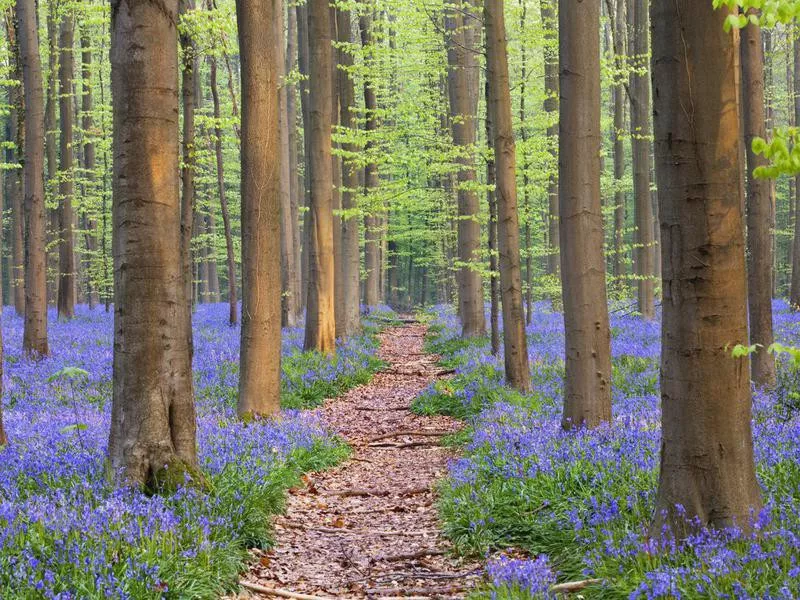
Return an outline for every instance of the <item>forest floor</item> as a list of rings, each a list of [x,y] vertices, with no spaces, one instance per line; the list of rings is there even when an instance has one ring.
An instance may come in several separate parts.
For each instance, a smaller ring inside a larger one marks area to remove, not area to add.
[[[435,356],[423,352],[425,325],[411,323],[406,326],[389,328],[380,334],[380,358],[388,364],[369,384],[357,388],[315,410],[332,431],[342,437],[353,449],[349,460],[333,469],[304,477],[304,486],[290,491],[286,513],[275,520],[276,546],[267,552],[254,551],[254,564],[242,582],[250,594],[258,596],[257,586],[274,591],[263,596],[349,598],[460,598],[484,574],[480,564],[453,557],[448,542],[442,536],[436,508],[437,481],[446,474],[447,462],[455,457],[453,450],[441,445],[442,437],[457,432],[463,424],[444,416],[422,417],[410,412],[411,401],[434,380],[444,376]]]

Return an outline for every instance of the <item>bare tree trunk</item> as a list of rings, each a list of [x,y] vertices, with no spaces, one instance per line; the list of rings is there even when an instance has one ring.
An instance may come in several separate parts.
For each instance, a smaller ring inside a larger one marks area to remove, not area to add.
[[[207,287],[208,301],[212,303],[219,303],[221,299],[216,250],[216,219],[214,211],[212,207],[205,219],[205,227],[209,242],[205,246],[205,259],[207,278]]]
[[[526,315],[526,324],[532,324],[533,298],[533,276],[532,229],[531,225],[532,215],[529,187],[530,183],[527,144],[528,139],[526,105],[525,106],[526,87],[528,75],[528,60],[525,44],[521,48],[521,69],[519,114],[521,139],[523,143],[522,187],[523,203],[525,218],[524,232],[525,242],[525,279],[524,283]],[[521,9],[520,18],[520,31],[524,32],[525,25],[527,18],[527,5],[525,0],[520,0]]]
[[[549,150],[555,163],[558,155],[558,122],[559,100],[558,35],[558,22],[554,7],[555,0],[540,0],[541,17],[544,29],[545,93],[545,98],[543,107],[548,117],[547,135]],[[559,198],[558,177],[554,171],[549,177],[548,188],[548,239],[549,243],[548,254],[548,274],[557,276],[560,272],[560,256]]]
[[[24,250],[24,215],[23,202],[24,194],[22,173],[17,169],[10,174],[9,195],[11,210],[11,241],[12,269],[10,275],[12,279],[15,312],[19,316],[25,315]],[[20,85],[10,85],[7,90],[9,107],[9,142],[14,143],[14,158],[16,163],[22,163],[22,150],[24,146],[24,113],[23,94]],[[22,81],[22,69],[15,27],[12,23],[14,12],[10,12],[5,22],[5,27],[10,50],[11,69],[12,77],[18,81]]]
[[[16,0],[18,25],[19,47],[23,78],[25,117],[24,166],[25,260],[25,318],[23,340],[23,349],[26,354],[37,357],[47,356],[49,352],[47,333],[46,226],[44,194],[44,104],[41,66],[34,0]]]
[[[487,76],[490,100],[488,109],[495,128],[493,143],[496,165],[500,270],[504,332],[505,370],[507,382],[517,390],[526,391],[530,389],[530,374],[525,327],[525,317],[522,297],[519,241],[519,225],[516,183],[516,156],[511,107],[503,0],[484,0],[484,19],[487,59]]]
[[[496,170],[494,158],[490,157],[486,161],[487,201],[489,209],[488,240],[490,259],[490,310],[491,344],[492,354],[498,357],[500,350],[499,308],[500,300],[499,287],[498,242],[497,238],[498,230],[498,214],[496,193],[494,187],[496,183]],[[487,110],[485,122],[485,129],[487,144],[492,144],[494,139],[494,126],[492,119],[491,111]],[[491,98],[488,77],[484,87],[486,103],[488,108]]]
[[[365,167],[364,180],[365,194],[368,204],[374,204],[366,208],[365,225],[364,263],[366,274],[366,278],[364,286],[364,303],[369,307],[374,307],[380,303],[381,290],[380,285],[380,236],[378,212],[370,195],[375,193],[379,186],[379,177],[377,164],[374,160],[370,160]],[[365,76],[364,83],[364,93],[366,120],[365,129],[367,133],[366,154],[372,152],[375,145],[373,137],[378,128],[377,97],[373,81]],[[370,14],[360,16],[360,27],[362,46],[368,53],[373,43],[371,30],[372,20]]]
[[[96,154],[92,131],[94,127],[93,111],[92,74],[92,50],[88,32],[84,31],[81,36],[81,74],[82,84],[81,107],[82,119],[81,126],[83,130],[83,157],[87,191],[91,190],[94,184],[94,173],[96,166]],[[90,309],[94,309],[100,301],[98,288],[92,266],[92,262],[98,250],[97,227],[97,221],[94,213],[87,214],[85,240],[89,257],[85,262],[88,304]]]
[[[242,168],[241,172],[242,200],[242,281],[243,295],[239,398],[238,411],[240,415],[272,415],[280,410],[281,313],[280,284],[280,185],[281,161],[278,108],[280,84],[277,45],[282,43],[274,21],[279,20],[279,0],[236,0],[241,60],[242,94]]]
[[[766,138],[764,91],[764,59],[761,30],[758,26],[750,24],[742,30],[741,47],[742,95],[743,103],[742,110],[747,163],[747,198],[748,297],[750,334],[750,343],[759,345],[758,350],[752,356],[752,381],[759,386],[773,387],[776,380],[775,360],[767,350],[774,341],[772,308],[773,268],[772,224],[774,220],[774,207],[770,180],[754,178],[754,169],[768,164],[768,160],[752,151],[752,143],[755,138]]]
[[[653,202],[650,187],[650,116],[651,112],[650,99],[650,83],[647,59],[649,52],[648,24],[649,0],[633,0],[633,53],[637,58],[636,68],[632,72],[630,81],[631,97],[631,137],[634,189],[634,202],[636,226],[636,266],[638,297],[638,309],[644,318],[651,319],[655,316],[655,262]]]
[[[790,303],[796,310],[800,310],[800,174],[795,179],[795,215],[792,260],[792,270],[790,290]],[[794,38],[794,80],[793,84],[794,94],[794,114],[795,124],[800,123],[800,40]]]
[[[302,179],[299,174],[298,163],[297,106],[296,86],[292,83],[287,89],[287,109],[289,140],[289,167],[292,178],[290,182],[290,215],[292,231],[292,247],[294,268],[290,274],[290,294],[288,298],[288,321],[297,324],[301,317],[301,302],[302,296],[301,267],[302,263],[299,206],[304,188],[301,184]],[[296,12],[290,5],[288,12],[286,72],[292,72],[297,62],[297,23]]]
[[[59,91],[58,64],[59,58],[57,8],[54,4],[48,8],[47,21],[48,65],[45,95],[45,106],[44,121],[46,166],[45,195],[45,213],[47,221],[46,244],[46,288],[48,305],[56,305],[58,292],[59,254],[52,249],[60,247],[60,223],[59,210],[47,207],[49,199],[58,199],[58,143],[57,134],[58,130],[57,113]]]
[[[195,150],[195,110],[199,97],[199,63],[195,45],[188,30],[184,29],[179,36],[180,45],[182,50],[182,75],[181,88],[183,103],[183,128],[181,177],[182,181],[181,212],[180,226],[181,234],[181,260],[186,303],[191,312],[192,306],[193,267],[192,252],[193,223],[195,216],[195,171],[196,167]],[[179,17],[183,18],[194,6],[193,0],[178,0]],[[188,330],[189,344],[193,344],[191,328]]]
[[[472,337],[484,335],[486,331],[482,276],[480,270],[480,242],[479,199],[475,184],[477,180],[475,168],[475,147],[477,132],[477,113],[479,89],[479,71],[476,52],[480,37],[476,19],[472,13],[473,7],[469,0],[456,0],[445,12],[445,40],[447,48],[448,70],[448,94],[451,118],[450,123],[453,142],[457,149],[457,159],[458,251],[460,263],[458,281],[459,314],[462,322],[462,337]]]
[[[561,0],[559,7],[561,89],[559,152],[561,266],[565,329],[565,379],[563,425],[566,429],[583,426],[594,427],[611,419],[611,378],[610,331],[606,291],[603,225],[600,189],[600,152],[601,144],[600,113],[599,0],[589,0],[579,3],[572,0]]]
[[[179,181],[177,14],[178,0],[163,0],[159,4],[114,0],[111,5],[111,57],[113,97],[127,101],[113,103],[114,135],[113,197],[115,308],[112,421],[109,445],[110,468],[117,481],[137,484],[155,492],[184,484],[186,473],[199,476],[197,465],[196,427],[191,365],[192,357],[186,333],[191,317],[184,284],[181,254],[181,208]]]
[[[297,36],[298,40],[298,65],[300,74],[304,76],[300,81],[300,91],[303,132],[303,162],[302,197],[307,210],[310,206],[310,195],[312,172],[312,167],[309,152],[311,146],[310,139],[310,127],[311,117],[310,113],[309,72],[309,41],[307,12],[308,8],[307,4],[297,3],[296,8]],[[309,249],[310,211],[306,210],[303,217],[303,223],[301,237],[302,241],[301,272],[301,298],[300,305],[301,309],[306,308],[309,283]]]
[[[229,322],[231,326],[238,324],[237,276],[231,222],[224,181],[224,169],[220,105],[217,83],[217,65],[215,56],[210,56],[210,84],[211,88],[215,123],[214,127],[215,137],[214,146],[217,176],[217,185],[223,221],[223,225],[226,244],[226,252],[228,279]]]
[[[626,90],[622,78],[622,72],[627,56],[625,28],[626,8],[626,0],[615,0],[616,7],[609,6],[608,11],[612,18],[614,57],[614,63],[616,83],[612,88],[613,106],[613,162],[615,186],[614,203],[614,247],[613,272],[617,289],[624,289],[625,285],[624,238],[624,233],[626,214],[626,196],[622,188],[626,168],[624,143]]]
[[[292,116],[291,121],[288,106],[290,93],[294,95],[294,87],[288,85],[286,81],[287,69],[286,42],[283,23],[284,7],[284,0],[278,0],[276,10],[279,17],[275,22],[277,40],[279,77],[280,81],[279,104],[280,142],[281,154],[281,255],[282,291],[282,326],[297,327],[298,314],[295,308],[297,290],[294,289],[294,274],[300,266],[295,262],[294,241],[296,233],[292,213],[292,195],[296,190],[296,173],[291,168],[291,158],[295,151],[292,141],[291,130],[296,126]]]
[[[334,300],[335,328],[337,337],[342,337],[341,333],[345,328],[344,295],[344,266],[342,258],[342,220],[341,216],[342,202],[342,161],[341,156],[335,153],[337,149],[336,143],[332,141],[332,232],[332,236],[334,263]],[[338,66],[338,52],[334,49],[331,60],[331,114],[332,130],[338,129],[340,114]],[[332,4],[329,9],[330,15],[329,22],[332,44],[338,41],[337,10]]]
[[[327,0],[309,0],[308,9],[310,113],[309,155],[311,162],[311,194],[309,212],[309,273],[305,336],[305,349],[330,354],[335,352],[335,323],[334,306],[335,284],[333,245],[332,189],[333,183],[331,146],[332,112],[332,47],[329,6]]]
[[[76,273],[74,255],[74,217],[72,206],[74,169],[73,142],[73,107],[72,84],[74,73],[73,43],[74,39],[74,20],[72,15],[67,14],[62,18],[59,29],[59,39],[60,56],[58,73],[60,91],[59,97],[60,139],[59,207],[58,213],[59,221],[58,239],[59,243],[58,314],[60,319],[72,319],[74,315],[74,307],[76,291]]]
[[[731,359],[730,344],[747,343],[747,301],[743,215],[743,177],[740,170],[739,71],[738,31],[733,34],[722,31],[728,9],[715,10],[710,3],[687,0],[654,0],[651,13],[653,28],[653,78],[657,177],[663,244],[663,310],[661,376],[662,416],[661,469],[652,534],[659,536],[667,529],[681,536],[691,526],[688,520],[697,518],[696,526],[748,528],[762,504],[755,474],[751,426],[751,403],[749,358]]]
[[[337,327],[337,336],[344,338],[353,335],[360,327],[359,293],[360,273],[359,220],[355,213],[357,207],[356,196],[359,185],[357,167],[351,160],[344,160],[342,178],[342,208],[345,215],[342,220],[342,268],[344,293],[343,306],[344,317],[341,330]],[[340,97],[340,123],[355,133],[358,128],[354,83],[350,71],[354,64],[353,56],[341,45],[338,52],[338,61],[341,66],[338,72]],[[340,9],[337,13],[337,33],[340,44],[352,44],[353,40],[350,10]],[[358,147],[351,142],[342,146],[347,156],[354,156],[358,151]]]

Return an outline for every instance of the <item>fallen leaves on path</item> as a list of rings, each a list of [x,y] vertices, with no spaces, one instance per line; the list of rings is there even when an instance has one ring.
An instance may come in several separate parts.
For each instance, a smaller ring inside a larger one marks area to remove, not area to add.
[[[328,402],[317,411],[331,429],[339,434],[353,447],[353,458],[336,468],[305,477],[304,486],[291,491],[286,514],[275,520],[277,545],[267,553],[258,553],[245,582],[250,591],[264,596],[342,598],[461,598],[481,576],[481,565],[452,556],[448,542],[441,535],[435,504],[437,480],[446,475],[447,462],[454,457],[452,451],[439,445],[440,438],[458,431],[460,424],[450,417],[418,417],[408,410],[414,398],[431,382],[445,373],[437,366],[436,357],[423,353],[424,326],[411,322],[405,327],[390,328],[381,334],[380,356],[389,365],[368,384],[352,390],[342,397]]]

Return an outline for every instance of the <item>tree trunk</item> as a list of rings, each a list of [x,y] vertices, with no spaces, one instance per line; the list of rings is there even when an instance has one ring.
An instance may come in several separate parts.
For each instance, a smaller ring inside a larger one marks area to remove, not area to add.
[[[697,526],[747,528],[761,505],[753,458],[749,358],[731,359],[730,345],[747,342],[747,302],[743,216],[743,176],[740,170],[739,71],[738,32],[726,33],[722,28],[728,9],[714,10],[710,3],[687,0],[654,0],[651,13],[653,28],[653,70],[656,162],[663,247],[663,310],[661,376],[662,418],[661,469],[652,534],[659,536],[669,529],[682,537],[690,526],[687,520],[697,518]]]
[[[373,197],[379,186],[378,164],[371,158],[365,167],[364,178],[364,191],[368,206],[365,209],[365,225],[364,263],[366,274],[366,278],[364,286],[364,304],[371,308],[380,303],[380,237],[378,211],[375,205],[377,201]],[[365,126],[367,140],[365,151],[367,155],[374,151],[375,144],[374,135],[378,128],[377,99],[375,83],[365,76],[364,83],[364,95],[366,119]],[[372,19],[368,13],[359,17],[362,46],[369,57],[370,48],[373,44],[371,31]],[[368,67],[372,67],[372,59],[367,58]]]
[[[493,356],[498,356],[500,351],[499,306],[500,300],[499,293],[498,268],[498,242],[497,238],[498,228],[497,200],[495,191],[496,179],[496,170],[494,158],[492,155],[486,162],[487,200],[489,209],[488,240],[490,263],[490,304],[491,348]],[[487,111],[485,122],[485,129],[487,144],[492,144],[494,139],[494,127],[491,116],[491,111]],[[488,107],[490,102],[490,86],[487,78],[485,85],[485,100]]]
[[[58,72],[59,50],[58,23],[56,19],[57,5],[51,4],[47,13],[48,75],[46,91],[44,123],[46,167],[45,196],[45,214],[47,221],[45,256],[46,262],[46,285],[47,303],[56,305],[58,293],[59,254],[52,250],[60,248],[60,217],[58,207],[54,209],[47,206],[50,200],[57,201],[58,191],[58,160],[57,137],[58,127],[56,110],[59,102],[59,81]]]
[[[453,142],[456,147],[457,183],[459,276],[458,281],[459,314],[462,322],[462,337],[484,336],[486,330],[482,277],[480,269],[480,250],[481,236],[479,216],[479,199],[476,187],[475,152],[479,87],[479,70],[476,51],[480,38],[476,18],[472,15],[473,7],[469,0],[455,0],[445,11],[445,35],[448,65],[448,93],[450,112],[450,125]]]
[[[237,276],[231,222],[225,187],[223,154],[220,104],[217,83],[217,65],[215,56],[210,56],[210,83],[212,95],[214,115],[214,129],[215,135],[214,146],[217,176],[217,185],[223,221],[223,225],[226,244],[226,252],[228,280],[229,322],[231,326],[238,324]],[[269,47],[273,50],[274,50],[274,46]]]
[[[200,92],[198,83],[199,73],[199,63],[195,45],[188,30],[184,29],[179,36],[180,45],[182,50],[182,76],[181,87],[183,103],[183,128],[181,177],[182,181],[181,212],[180,228],[181,232],[181,260],[186,302],[191,312],[192,306],[193,267],[192,252],[193,223],[195,216],[195,171],[196,167],[195,116],[195,110]],[[179,14],[182,19],[194,7],[194,0],[179,0]],[[188,332],[189,344],[193,344],[191,328]]]
[[[239,397],[238,411],[241,416],[276,414],[280,408],[281,341],[280,228],[280,198],[281,160],[279,128],[279,73],[277,45],[281,43],[274,20],[280,21],[279,0],[236,0],[241,60],[242,96],[242,161],[241,178],[242,200],[242,281],[243,297]]]
[[[12,280],[14,304],[16,314],[21,317],[25,315],[24,252],[24,214],[23,203],[24,193],[22,172],[16,168],[10,175],[8,198],[11,209],[11,237],[10,241],[12,262],[10,276]],[[24,144],[24,113],[23,94],[20,85],[10,85],[7,90],[9,107],[9,142],[14,143],[13,161],[22,164],[22,151]],[[15,28],[6,19],[6,32],[9,43],[12,78],[22,82],[22,68]]]
[[[611,419],[611,378],[610,331],[606,292],[603,223],[600,188],[600,152],[601,148],[599,30],[600,0],[561,0],[559,5],[560,59],[560,88],[561,92],[559,150],[561,268],[565,327],[565,376],[563,426],[567,428],[596,426]]]
[[[308,240],[309,274],[305,337],[305,349],[330,354],[335,353],[335,323],[334,306],[335,284],[333,245],[332,191],[333,183],[331,150],[332,108],[332,47],[329,6],[327,0],[309,0],[308,9],[310,116],[309,130],[311,179]]]
[[[790,303],[796,310],[800,310],[800,175],[795,177],[795,210],[792,262],[792,268],[790,292]],[[794,80],[793,84],[794,94],[794,114],[795,124],[800,123],[800,40],[795,38],[793,47],[794,49]]]
[[[298,166],[297,105],[296,85],[292,84],[287,87],[287,111],[289,139],[289,154],[288,159],[290,172],[292,176],[290,183],[290,215],[292,231],[292,247],[294,267],[290,274],[290,293],[288,297],[288,304],[287,325],[293,323],[296,327],[301,317],[301,301],[302,297],[301,266],[302,262],[299,208],[304,188]],[[286,71],[288,73],[293,71],[297,62],[297,25],[296,12],[290,5],[288,12]]]
[[[484,0],[484,22],[486,37],[487,73],[490,101],[487,106],[495,128],[493,142],[496,166],[498,217],[499,265],[504,329],[505,371],[507,382],[516,389],[524,392],[531,388],[521,283],[520,247],[516,181],[516,156],[511,107],[503,0]]]
[[[334,306],[336,335],[340,338],[344,327],[345,314],[344,309],[344,276],[342,254],[342,160],[340,155],[336,153],[337,145],[332,139],[332,220],[334,267]],[[338,53],[335,49],[332,53],[331,66],[331,113],[332,131],[338,129],[340,114],[338,68]],[[329,22],[332,44],[338,41],[337,10],[332,4],[329,9],[330,15]]]
[[[342,221],[342,266],[344,298],[342,329],[337,328],[337,336],[346,338],[354,334],[360,327],[359,287],[360,283],[360,259],[359,220],[356,214],[357,209],[356,196],[359,185],[357,167],[353,160],[344,159],[343,163],[342,182],[342,207],[344,214]],[[345,47],[340,45],[338,53],[338,61],[341,67],[338,71],[340,99],[340,121],[342,126],[349,128],[354,136],[358,129],[354,83],[351,74],[354,61],[352,55]],[[337,31],[339,44],[353,44],[353,40],[350,10],[340,9],[337,13]],[[347,143],[342,146],[346,156],[354,157],[357,153],[359,148],[353,143]]]
[[[205,247],[205,259],[207,278],[207,287],[208,301],[212,303],[219,303],[221,299],[216,250],[216,219],[214,211],[212,207],[205,219],[205,228],[207,235],[208,242]]]
[[[309,152],[311,147],[310,138],[310,126],[311,118],[310,111],[309,74],[309,41],[307,12],[308,8],[307,4],[296,3],[297,36],[298,40],[298,64],[299,72],[303,77],[300,81],[300,91],[303,132],[303,177],[300,181],[302,186],[302,198],[306,209],[310,208],[310,195],[312,172],[312,167]],[[300,304],[301,310],[307,306],[307,302],[309,275],[309,251],[310,211],[306,210],[303,217],[303,224],[301,236],[302,241],[301,272],[301,299]]]
[[[184,484],[186,473],[197,474],[196,426],[191,365],[191,352],[186,333],[191,317],[184,284],[181,254],[181,207],[179,181],[177,14],[178,0],[164,0],[158,4],[115,0],[111,3],[111,72],[113,98],[123,99],[113,104],[113,198],[115,311],[112,418],[109,445],[110,467],[118,482],[132,483],[156,491]]]
[[[73,108],[72,82],[74,75],[73,43],[74,39],[74,17],[68,14],[62,18],[59,30],[59,40],[60,56],[58,73],[60,91],[59,97],[60,139],[59,209],[59,230],[58,234],[59,248],[58,311],[59,319],[74,319],[74,308],[76,293],[76,275],[74,245],[74,216],[72,205],[74,187],[73,126],[74,115]]]
[[[547,115],[547,131],[548,145],[553,163],[548,182],[548,274],[557,276],[560,272],[560,256],[559,197],[558,178],[556,165],[558,154],[559,73],[558,59],[558,22],[554,7],[555,0],[540,0],[541,17],[544,29],[544,38],[545,98],[543,107]]]
[[[94,130],[92,80],[92,47],[88,34],[85,30],[80,38],[81,50],[81,72],[82,86],[81,105],[83,137],[83,158],[87,192],[93,193],[96,163],[96,156],[93,129]],[[98,287],[92,264],[98,249],[96,212],[89,211],[86,217],[86,230],[85,237],[88,256],[85,262],[85,268],[87,287],[87,297],[90,310],[94,309],[100,302]]]
[[[761,30],[758,26],[750,24],[741,31],[742,108],[747,164],[747,197],[748,296],[750,335],[750,343],[759,345],[758,351],[751,356],[752,381],[759,386],[773,387],[776,382],[775,358],[767,350],[774,341],[772,310],[773,271],[772,225],[774,221],[774,206],[771,193],[772,181],[753,177],[756,167],[768,165],[768,160],[752,151],[753,138],[766,138],[764,91],[764,59]]]
[[[293,114],[291,120],[288,106],[290,93],[294,95],[294,88],[286,83],[287,68],[286,43],[283,25],[284,5],[283,0],[278,0],[275,8],[279,17],[275,22],[277,40],[279,77],[280,82],[279,101],[280,146],[281,159],[281,185],[280,189],[281,209],[281,262],[282,284],[282,326],[297,327],[298,314],[295,308],[297,290],[294,289],[294,274],[299,266],[295,261],[294,245],[296,232],[292,212],[292,195],[296,190],[296,174],[291,167],[291,157],[295,150],[292,141],[291,131],[295,126]]]
[[[649,0],[633,0],[633,53],[637,58],[636,67],[631,74],[630,82],[631,96],[631,137],[634,191],[634,201],[636,228],[636,262],[638,309],[645,319],[652,319],[655,315],[655,271],[654,224],[652,197],[650,187],[650,169],[651,134],[649,120],[651,112],[650,99],[650,82],[647,61],[649,54]]]
[[[613,33],[615,80],[617,84],[612,87],[613,105],[613,162],[615,186],[614,203],[614,247],[613,272],[616,287],[621,290],[625,288],[624,235],[626,212],[626,196],[622,188],[626,169],[624,143],[625,117],[625,104],[626,92],[622,76],[626,58],[625,20],[626,16],[626,0],[616,0],[616,5],[613,17]],[[638,0],[630,0],[633,4]]]
[[[41,357],[49,354],[47,331],[46,229],[44,191],[44,102],[37,26],[34,0],[16,0],[18,25],[19,47],[23,78],[25,139],[23,151],[25,240],[25,318],[23,338],[23,351],[30,356]]]

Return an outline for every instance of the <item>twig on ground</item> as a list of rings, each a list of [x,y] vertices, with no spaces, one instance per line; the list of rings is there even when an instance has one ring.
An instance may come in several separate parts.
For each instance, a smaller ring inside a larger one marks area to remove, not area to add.
[[[263,594],[296,600],[333,600],[332,598],[313,595],[301,594],[278,588],[273,588],[251,583],[246,581],[240,581],[239,584],[243,588]]]
[[[376,561],[391,562],[397,562],[407,560],[412,560],[429,556],[440,556],[448,554],[446,550],[436,549],[426,549],[415,552],[385,556],[380,556],[375,559]]]
[[[602,579],[587,579],[583,580],[563,583],[552,586],[549,590],[553,593],[571,593],[580,591],[591,585],[594,585],[602,582]]]
[[[376,442],[402,436],[442,437],[450,435],[454,432],[439,430],[398,430],[400,431],[390,432],[366,440],[369,444]]]

